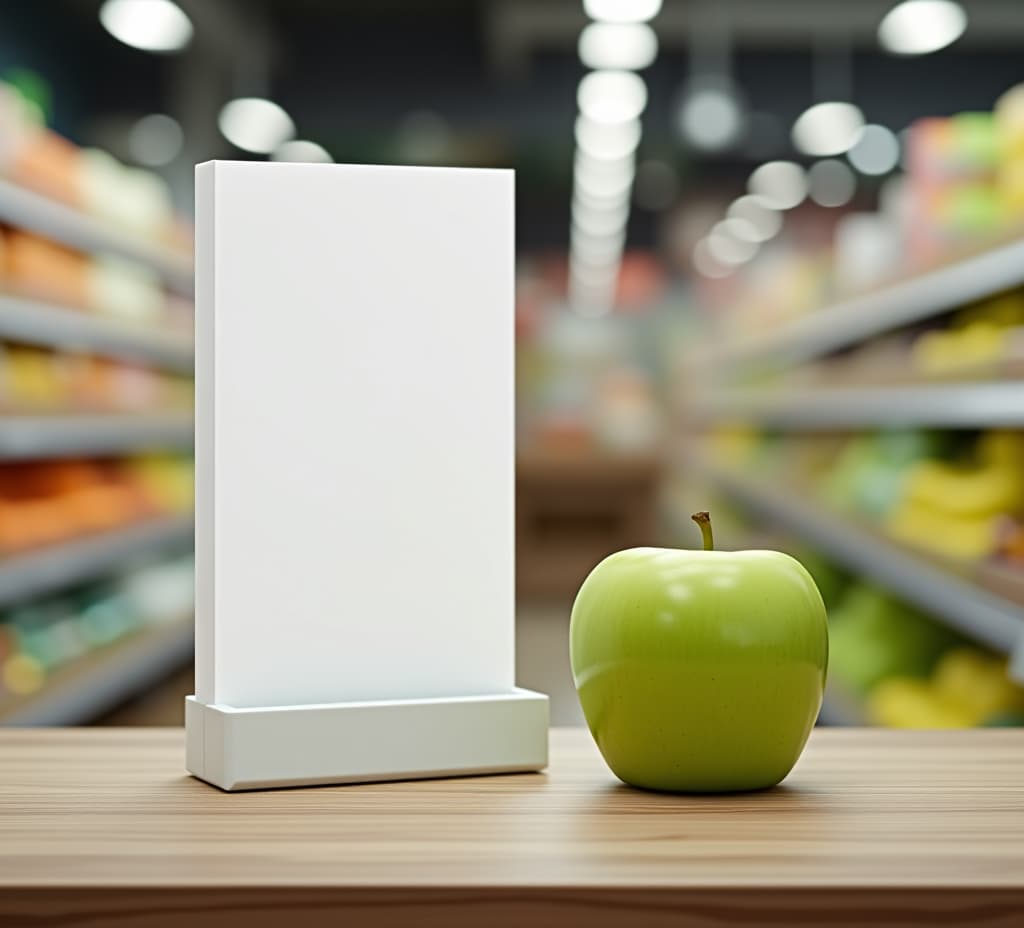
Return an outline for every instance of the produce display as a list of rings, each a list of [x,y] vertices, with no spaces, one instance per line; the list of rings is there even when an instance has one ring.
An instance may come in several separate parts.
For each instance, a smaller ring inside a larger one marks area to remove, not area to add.
[[[193,404],[193,380],[136,364],[81,354],[74,354],[0,341],[0,413],[77,412],[147,412],[178,410],[191,411]]]
[[[760,436],[750,433],[721,433],[715,444],[722,460],[734,468],[749,470],[816,499],[829,510],[851,516],[898,542],[945,560],[964,570],[991,562],[1013,569],[1024,565],[1019,555],[1019,532],[1024,510],[1024,433],[1015,431],[950,431],[897,430],[847,435],[814,435]]]
[[[844,703],[857,705],[865,723],[908,728],[952,728],[999,725],[1024,725],[1024,686],[1014,683],[1007,673],[1007,658],[987,652],[956,632],[880,588],[854,578],[814,553],[797,552],[816,580],[829,611],[829,686],[842,694]]]
[[[117,577],[52,598],[0,611],[0,721],[8,704],[40,691],[51,677],[74,669],[75,664],[146,628],[188,619],[193,608],[192,557],[181,557],[164,563],[146,565]]]
[[[190,511],[193,497],[193,467],[191,459],[165,456],[153,456],[114,460],[61,460],[0,464],[0,565],[5,557],[163,515]]]
[[[0,291],[18,297],[43,301],[129,323],[144,325],[164,324],[184,329],[192,316],[190,304],[167,293],[158,275],[151,269],[126,259],[105,255],[88,255],[23,230],[0,226]]]
[[[188,519],[193,503],[193,460],[167,454],[193,408],[193,378],[178,373],[187,370],[194,311],[190,297],[191,230],[173,214],[168,183],[155,172],[125,166],[106,152],[81,148],[49,128],[50,89],[42,77],[23,69],[8,69],[0,85],[0,431],[11,425],[0,446],[19,454],[19,439],[43,431],[52,460],[0,460],[0,699],[0,722],[25,699],[40,695],[41,718],[68,723],[89,722],[97,701],[77,694],[109,694],[146,687],[159,669],[181,661],[192,604],[192,563],[188,558],[157,563],[187,543]],[[139,427],[138,448],[125,446],[124,458],[63,457],[89,453],[91,416],[98,415],[96,451],[106,454],[111,447],[102,433],[109,425],[120,443],[122,413],[126,443]],[[125,649],[109,646],[167,620],[183,624]],[[106,578],[115,568],[119,575],[67,592],[68,576]],[[21,571],[29,571],[32,598],[6,605],[21,594]],[[111,563],[130,541],[137,549],[122,563]]]
[[[941,728],[1024,725],[1024,690],[1008,678],[1005,661],[974,648],[962,647],[949,650],[935,665],[932,673],[923,679],[906,675],[895,675],[883,680],[873,689],[868,700],[869,716],[876,723],[896,727]]]
[[[839,386],[867,386],[935,383],[948,384],[997,379],[1015,380],[1024,375],[1024,292],[1014,290],[976,303],[910,328],[872,338],[840,354],[767,378],[759,378],[753,383],[770,388],[799,389],[820,385]]]
[[[46,127],[48,94],[38,79],[0,82],[0,174],[16,184],[73,207],[106,223],[146,240],[175,247],[184,252],[190,248],[189,236],[175,218],[167,183],[153,172],[124,166],[107,153],[96,149],[83,149]]]

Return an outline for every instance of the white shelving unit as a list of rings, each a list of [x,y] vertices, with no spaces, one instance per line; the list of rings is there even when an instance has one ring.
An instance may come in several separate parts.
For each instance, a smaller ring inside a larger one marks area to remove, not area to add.
[[[193,369],[193,342],[189,335],[161,331],[151,326],[138,325],[44,302],[0,294],[0,340],[8,340],[66,351],[88,353],[127,359],[190,375]]]
[[[112,414],[0,416],[0,461],[10,460],[110,454],[132,451],[180,449],[191,449],[193,442],[193,418],[187,413]]]
[[[891,282],[865,293],[846,298],[803,316],[768,336],[744,340],[717,350],[708,346],[694,365],[721,377],[730,377],[751,369],[794,365],[854,344],[864,339],[936,316],[971,302],[1024,283],[1024,238],[1019,238]]]
[[[0,609],[21,601],[55,592],[131,566],[135,559],[164,551],[182,551],[192,547],[194,524],[192,516],[172,516],[150,520],[115,530],[0,559]]]
[[[130,233],[103,223],[99,220],[5,180],[0,180],[0,221],[25,229],[75,249],[91,253],[109,253],[136,261],[156,271],[171,288],[185,295],[193,293],[193,269],[190,257],[173,249],[145,241]]]
[[[748,388],[724,389],[698,398],[691,413],[705,423],[740,422],[787,430],[840,430],[845,428],[920,427],[953,428],[1024,427],[1024,381],[995,381],[989,382],[867,387],[834,387],[813,385],[763,390]]]
[[[804,539],[845,567],[868,578],[973,639],[1014,657],[1017,665],[1024,653],[1024,607],[982,588],[921,555],[912,552],[868,529],[818,506],[805,495],[783,489],[719,465],[703,453],[689,453],[685,460],[686,466],[708,479],[754,514]]]
[[[148,688],[153,682],[187,664],[193,649],[193,620],[189,617],[166,624],[146,627],[60,671],[37,694],[12,700],[7,707],[0,701],[0,725],[21,726],[68,726],[89,721]]]

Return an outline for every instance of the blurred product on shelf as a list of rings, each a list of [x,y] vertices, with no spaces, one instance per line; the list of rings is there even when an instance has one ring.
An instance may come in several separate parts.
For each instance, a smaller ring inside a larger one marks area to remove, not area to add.
[[[152,411],[191,410],[193,403],[193,384],[191,379],[157,371],[135,364],[84,355],[64,353],[0,341],[0,411],[9,413],[95,411]]]
[[[1000,156],[998,128],[995,118],[990,113],[963,113],[952,117],[921,119],[912,124],[907,134],[907,214],[904,218],[903,239],[911,267],[934,260],[994,234],[1007,225],[1012,218],[996,182]]]
[[[592,568],[607,555],[622,548],[651,543],[656,535],[661,436],[664,428],[659,403],[658,315],[650,305],[655,288],[639,286],[641,271],[633,281],[630,314],[587,318],[570,311],[564,300],[565,267],[524,266],[517,284],[517,391],[516,576],[519,597],[569,601]]]
[[[956,312],[945,325],[930,329],[915,338],[910,351],[911,368],[922,377],[942,378],[1020,375],[1024,369],[1024,294],[1016,290]]]
[[[107,317],[151,325],[165,321],[174,315],[159,277],[154,271],[129,260],[105,255],[86,255],[31,233],[12,229],[0,229],[0,285],[5,292],[55,303],[70,308],[88,310]]]
[[[959,636],[886,592],[868,584],[856,583],[849,587],[830,610],[830,672],[850,690],[862,695],[872,690],[881,680],[893,676],[923,677],[930,673],[944,652],[962,640]]]
[[[46,127],[44,114],[36,100],[28,99],[21,88],[0,81],[0,174],[16,184],[73,207],[105,223],[149,240],[185,250],[189,247],[188,237],[174,217],[170,194],[166,184],[159,176],[149,171],[124,166],[107,153],[92,149],[81,149]]]
[[[88,303],[89,279],[89,257],[42,237],[13,229],[5,229],[0,236],[0,268],[4,289],[10,292],[52,301],[71,307],[85,307]]]
[[[905,133],[905,176],[890,179],[882,190],[877,214],[854,213],[838,222],[835,244],[836,289],[846,292],[867,288],[885,279],[943,260],[946,256],[964,253],[978,243],[987,244],[1019,227],[1024,217],[1024,199],[1020,191],[1021,156],[1019,116],[1011,104],[1024,90],[1018,86],[997,101],[994,113],[970,112],[943,118],[932,117],[916,120]]]
[[[969,645],[961,635],[873,585],[848,579],[838,586],[827,583],[830,630],[830,677],[833,689],[842,693],[846,703],[864,703],[859,714],[872,724],[911,728],[947,728],[1009,723],[1015,718],[1024,723],[1024,690],[1008,677],[1006,660]],[[836,572],[825,563],[825,574]]]
[[[902,728],[958,728],[989,725],[1024,725],[1024,690],[1008,678],[1005,661],[974,648],[958,647],[949,650],[937,661],[931,674],[924,678],[897,674],[882,679],[873,687],[867,699],[868,717],[873,723]]]
[[[895,538],[950,557],[976,559],[992,557],[999,548],[1000,528],[1004,518],[1017,516],[1024,512],[1024,433],[993,432],[982,435],[967,455],[958,455],[954,461],[926,458],[912,465],[907,471],[900,497],[886,519],[886,529]]]
[[[43,691],[51,678],[57,677],[123,639],[149,627],[189,621],[193,607],[193,563],[191,555],[141,567],[114,578],[51,598],[0,611],[0,722],[13,706]]]
[[[875,386],[926,383],[953,383],[989,379],[1002,381],[1021,380],[1024,373],[1024,292],[1014,290],[970,305],[903,330],[870,338],[845,351],[785,372],[775,371],[756,383],[781,388],[823,385]]]
[[[714,443],[722,460],[742,469],[756,468],[763,474],[773,475],[785,488],[809,491],[831,509],[858,517],[898,542],[950,561],[949,569],[982,565],[998,559],[1007,568],[1019,567],[1022,561],[1012,556],[1016,528],[1024,514],[1024,433],[1012,431],[971,431],[931,432],[904,430],[833,436],[788,436],[783,440],[766,433],[759,439],[738,431],[720,432]],[[1024,575],[1021,571],[1015,584],[1002,592],[1024,603]]]
[[[191,508],[193,495],[192,459],[153,456],[121,460],[69,460],[8,463],[0,465],[0,558],[34,548],[55,544],[88,534],[107,531],[131,523],[165,514],[185,512]]]
[[[585,318],[567,311],[561,293],[539,276],[521,278],[517,285],[521,293],[517,310],[517,427],[520,446],[541,452],[562,450],[628,454],[650,454],[658,443],[663,427],[658,404],[657,364],[649,357],[657,327],[657,315],[639,312],[621,317]]]

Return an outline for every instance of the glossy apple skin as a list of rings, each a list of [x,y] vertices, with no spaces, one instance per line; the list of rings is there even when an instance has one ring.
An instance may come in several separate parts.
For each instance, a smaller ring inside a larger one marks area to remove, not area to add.
[[[811,575],[794,558],[775,551],[698,551],[638,548],[615,553],[596,566],[582,585],[572,610],[570,640],[572,670],[584,715],[605,761],[621,780],[637,787],[676,792],[719,792],[761,789],[777,784],[789,773],[799,756],[820,710],[826,676],[828,649],[826,611]]]

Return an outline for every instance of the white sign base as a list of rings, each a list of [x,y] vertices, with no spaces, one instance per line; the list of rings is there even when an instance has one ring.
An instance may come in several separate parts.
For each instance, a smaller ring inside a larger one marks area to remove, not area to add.
[[[335,784],[541,770],[547,763],[548,697],[519,689],[508,695],[244,709],[206,705],[189,696],[186,701],[186,766],[192,774],[225,790]]]

